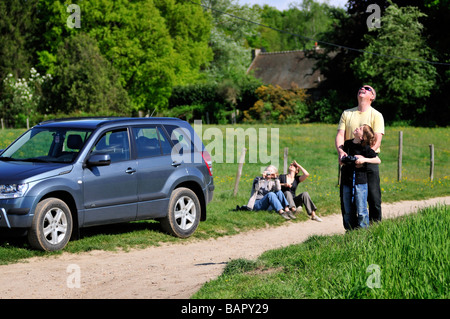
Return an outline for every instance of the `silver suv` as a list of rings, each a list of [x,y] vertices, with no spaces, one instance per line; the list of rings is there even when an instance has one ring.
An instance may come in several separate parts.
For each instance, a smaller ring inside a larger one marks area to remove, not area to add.
[[[4,150],[0,150],[0,231],[6,228],[26,232],[31,246],[37,249],[51,251],[63,249],[71,237],[78,237],[80,228],[98,225],[148,219],[159,219],[163,229],[174,236],[185,238],[193,234],[200,222],[206,220],[206,206],[212,200],[214,188],[211,158],[198,136],[187,122],[171,118],[77,118],[48,121],[38,124],[26,132]]]

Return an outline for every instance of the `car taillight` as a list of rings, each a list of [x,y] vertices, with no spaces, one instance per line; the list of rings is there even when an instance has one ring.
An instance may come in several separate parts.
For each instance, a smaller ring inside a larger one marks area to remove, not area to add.
[[[210,155],[207,151],[203,151],[202,153],[202,157],[208,169],[209,175],[212,176],[213,176],[212,164],[212,160]]]

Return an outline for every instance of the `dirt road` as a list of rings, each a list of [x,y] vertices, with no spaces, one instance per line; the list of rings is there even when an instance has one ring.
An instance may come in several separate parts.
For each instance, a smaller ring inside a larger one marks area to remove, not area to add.
[[[168,299],[173,298],[188,298],[206,282],[220,275],[228,261],[238,258],[255,259],[264,251],[302,242],[312,235],[323,235],[344,233],[341,214],[323,217],[323,222],[310,221],[295,223],[287,222],[283,226],[247,232],[238,235],[183,244],[165,244],[161,246],[127,252],[113,252],[97,251],[79,254],[65,253],[57,257],[29,259],[22,263],[0,266],[0,298],[14,299],[19,298],[65,298],[80,299],[113,298],[117,299],[146,298]],[[450,196],[420,201],[405,201],[392,204],[383,204],[383,218],[390,218],[414,212],[419,208],[440,203],[450,204]]]

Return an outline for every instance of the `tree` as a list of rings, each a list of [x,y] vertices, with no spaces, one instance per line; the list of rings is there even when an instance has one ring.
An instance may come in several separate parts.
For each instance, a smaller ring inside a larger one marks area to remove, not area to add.
[[[205,68],[213,58],[212,50],[209,46],[209,41],[211,30],[211,16],[203,11],[202,7],[182,0],[162,0],[154,2],[164,20],[170,35],[173,41],[174,57],[172,62],[175,69],[175,76],[174,85],[183,85],[195,83],[204,79],[204,75],[200,71]]]
[[[428,35],[428,45],[433,49],[433,53],[439,62],[450,63],[450,38],[441,30],[446,30],[450,29],[450,0],[426,0],[424,6],[424,11],[429,17],[423,22]],[[448,98],[448,93],[450,90],[450,67],[443,65],[435,65],[438,73],[435,89],[428,100],[426,115],[418,124],[433,126],[438,125],[447,126],[450,121],[450,102]]]
[[[292,33],[305,36],[301,38],[288,35],[290,47],[286,49],[313,49],[315,41],[309,39],[320,40],[323,33],[329,29],[333,21],[330,12],[331,8],[325,3],[320,3],[313,0],[303,0],[297,3],[295,2],[290,5],[290,9],[286,13],[286,17],[284,30],[288,31]]]
[[[322,33],[329,30],[333,21],[331,13],[332,8],[326,4],[317,2],[313,0],[301,0],[301,2],[292,2],[289,9],[281,12],[275,8],[265,5],[262,8],[256,5],[252,8],[260,12],[262,23],[275,29],[268,28],[261,25],[258,29],[258,35],[248,39],[253,47],[263,47],[269,52],[278,51],[308,49],[312,49],[316,43],[310,39],[318,40],[322,39]],[[273,29],[282,30],[287,32],[281,32]]]
[[[280,32],[274,29],[261,26],[257,30],[257,34],[253,35],[247,39],[251,47],[255,48],[259,48],[263,49],[268,52],[283,51],[286,46]],[[258,5],[254,5],[251,9],[258,11],[261,17],[261,23],[267,26],[270,26],[277,29],[281,29],[283,26],[283,21],[284,17],[283,13],[274,7],[269,6],[265,4],[262,8]]]
[[[220,83],[227,79],[237,82],[241,77],[245,76],[247,69],[251,62],[251,56],[250,49],[246,44],[246,38],[250,37],[256,33],[257,26],[247,21],[259,22],[259,16],[257,12],[250,9],[247,5],[241,6],[234,0],[203,0],[202,2],[205,6],[213,8],[210,13],[212,17],[213,27],[211,31],[210,42],[210,46],[214,54],[214,58],[210,65],[205,70],[208,81]],[[238,19],[227,14],[231,14],[245,19],[246,21]]]
[[[425,98],[429,97],[436,82],[436,70],[434,66],[428,63],[422,63],[418,61],[434,60],[430,49],[427,45],[425,39],[422,34],[423,26],[418,20],[426,15],[414,7],[399,7],[392,3],[381,17],[381,27],[372,31],[376,36],[366,35],[366,39],[369,44],[365,49],[365,53],[356,59],[352,65],[358,78],[363,82],[370,83],[377,91],[379,109],[387,119],[395,120],[414,118],[416,112],[420,114],[425,111]],[[398,59],[393,57],[402,57]]]
[[[72,37],[82,31],[97,41],[101,53],[119,73],[122,86],[127,90],[134,111],[140,110],[150,112],[166,107],[173,85],[198,80],[200,76],[199,70],[205,67],[211,58],[211,51],[208,47],[209,19],[200,7],[188,2],[176,0],[151,0],[129,1],[124,0],[110,1],[99,0],[83,1],[79,3],[81,15],[81,28],[71,28],[67,26],[66,21],[70,15],[62,1],[43,0],[39,2],[39,24],[45,40],[39,48],[40,67],[47,71],[55,68],[57,47],[68,37]]]
[[[37,0],[2,0],[0,3],[0,91],[0,98],[2,98],[2,82],[10,73],[14,79],[22,78],[30,76],[30,70],[34,64],[35,40],[36,42],[35,31],[36,26],[33,22],[33,17],[36,12]]]
[[[44,90],[44,95],[39,111],[44,114],[83,115],[131,115],[127,92],[121,86],[118,73],[113,67],[101,54],[98,48],[97,42],[86,34],[81,33],[67,39],[59,46],[56,58],[56,64],[54,70],[53,80]]]

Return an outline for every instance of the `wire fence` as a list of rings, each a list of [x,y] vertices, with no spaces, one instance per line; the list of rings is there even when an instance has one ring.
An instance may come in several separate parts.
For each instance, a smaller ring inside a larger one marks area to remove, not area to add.
[[[444,154],[450,155],[450,150],[445,148],[446,144],[438,147],[433,144],[428,144],[418,143],[413,145],[411,144],[405,144],[403,140],[403,131],[399,131],[398,145],[384,145],[382,146],[385,151],[389,149],[391,154],[397,152],[397,181],[402,181],[404,164],[418,166],[422,169],[428,165],[429,169],[428,177],[431,182],[434,180],[435,167],[437,166],[446,169],[450,169],[448,161],[442,160],[441,161],[437,160],[435,154],[440,154],[443,159],[450,158]],[[235,197],[238,192],[240,180],[242,175],[245,156],[247,149],[244,147],[241,151],[234,183],[234,188],[221,189],[220,192],[225,192],[230,193],[232,192]],[[288,164],[289,148],[285,147],[283,154],[283,168],[282,173],[286,174],[288,170]],[[340,185],[340,166],[337,165],[337,185]],[[424,154],[428,148],[428,154]],[[420,152],[416,151],[420,148]],[[229,175],[228,178],[232,178]]]
[[[1,128],[2,130],[7,129],[15,128],[15,120],[10,118],[0,118],[0,122]],[[25,122],[22,128],[30,129],[30,122],[29,118],[26,118],[24,122]],[[33,125],[32,123],[31,125]]]

